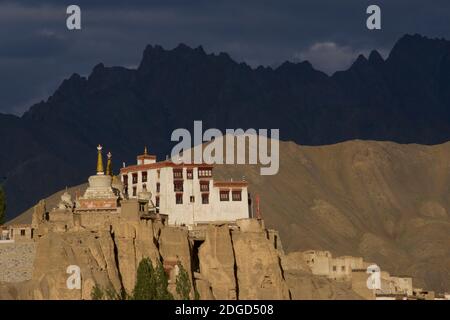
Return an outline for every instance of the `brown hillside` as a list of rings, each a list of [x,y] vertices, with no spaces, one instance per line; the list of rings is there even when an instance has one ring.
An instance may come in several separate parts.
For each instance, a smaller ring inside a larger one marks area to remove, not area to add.
[[[243,175],[250,182],[252,195],[259,194],[261,199],[261,210],[267,226],[279,230],[286,250],[328,249],[335,255],[348,255],[363,256],[366,260],[373,261],[392,274],[405,274],[415,277],[415,286],[441,291],[450,290],[450,143],[432,146],[414,145],[402,145],[388,142],[350,141],[333,145],[316,147],[306,147],[287,142],[280,142],[280,172],[274,176],[260,176],[258,166],[243,165],[239,166],[222,165],[214,172],[217,178],[232,177],[239,180]],[[31,220],[31,212],[27,211],[12,222],[26,222]],[[47,203],[55,203],[57,198],[54,194]],[[83,190],[84,186],[71,188],[72,193],[76,189]]]
[[[435,146],[405,145],[387,142],[359,141],[351,141],[333,145],[317,147],[300,146],[290,142],[280,142],[280,170],[276,176],[260,176],[256,166],[224,166],[215,172],[220,176],[225,177],[231,175],[235,178],[246,177],[252,187],[252,192],[260,194],[262,215],[267,226],[279,229],[286,251],[303,250],[314,248],[331,250],[334,255],[350,255],[363,256],[366,260],[375,262],[393,274],[408,274],[417,278],[416,285],[441,291],[450,290],[450,143]]]

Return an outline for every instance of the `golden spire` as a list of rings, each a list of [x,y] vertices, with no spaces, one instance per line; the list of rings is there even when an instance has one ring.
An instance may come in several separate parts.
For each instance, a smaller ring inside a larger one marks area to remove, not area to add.
[[[107,156],[107,160],[106,175],[108,175],[113,176],[112,167],[112,156],[111,152],[108,152]]]
[[[97,167],[97,175],[103,175],[104,173],[103,165],[102,152],[102,146],[99,144],[97,148],[98,152]]]
[[[147,146],[145,146],[144,149],[144,155],[147,155],[148,153]]]

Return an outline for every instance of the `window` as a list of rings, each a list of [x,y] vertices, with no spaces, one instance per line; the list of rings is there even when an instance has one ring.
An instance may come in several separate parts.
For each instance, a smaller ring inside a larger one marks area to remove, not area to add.
[[[21,229],[20,231],[20,235],[23,236],[25,236],[25,229]]]
[[[145,203],[140,202],[139,205],[139,209],[141,212],[145,211]]]
[[[229,201],[229,191],[227,191],[221,190],[220,193],[220,201]]]
[[[206,177],[211,177],[212,175],[212,169],[210,168],[199,168],[198,171],[198,176],[199,178]]]
[[[183,181],[174,181],[174,191],[177,192],[183,192]]]
[[[157,178],[160,179],[160,169],[158,169],[157,172]]]
[[[190,203],[194,203],[195,201],[195,197],[194,196],[190,196]]]
[[[176,204],[182,204],[183,202],[183,194],[176,194]]]
[[[159,193],[160,191],[160,185],[159,181],[156,185],[156,192]]]
[[[133,173],[132,176],[132,183],[135,184],[138,182],[138,177],[137,173]]]
[[[202,204],[209,204],[209,194],[202,194]]]
[[[187,179],[193,179],[193,169],[187,169]]]
[[[200,181],[200,191],[203,192],[209,192],[209,181]]]
[[[137,192],[137,187],[135,186],[134,185],[132,195],[135,196],[136,196]]]
[[[183,178],[183,174],[182,169],[173,169],[173,178],[176,179],[181,179]]]
[[[342,266],[341,269],[344,273],[345,270],[345,266]]]
[[[123,175],[123,182],[124,186],[127,186],[128,184],[128,175]]]
[[[147,171],[144,171],[140,174],[142,174],[142,182],[147,182]]]
[[[159,207],[160,203],[160,197],[158,196],[156,196],[155,206],[158,207]]]
[[[333,266],[333,271],[336,271],[337,269],[337,267],[335,266]]]
[[[239,190],[237,191],[232,191],[232,200],[235,201],[241,201],[242,199],[241,195],[241,191]]]
[[[144,192],[148,190],[147,189],[146,184],[143,184],[143,190]]]

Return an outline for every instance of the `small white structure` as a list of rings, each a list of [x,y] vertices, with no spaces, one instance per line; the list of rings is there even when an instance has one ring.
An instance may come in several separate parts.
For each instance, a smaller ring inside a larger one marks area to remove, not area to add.
[[[76,212],[84,211],[107,210],[115,211],[118,206],[118,197],[112,187],[112,177],[109,173],[105,175],[104,173],[102,157],[102,147],[100,144],[97,148],[98,152],[97,169],[97,174],[89,177],[89,186],[82,197],[77,200]],[[108,153],[108,166],[107,171],[110,170],[111,157],[111,153]]]
[[[244,181],[214,181],[212,176],[213,166],[208,164],[176,164],[169,160],[157,162],[155,155],[149,155],[146,148],[144,154],[137,157],[137,164],[121,168],[120,174],[124,189],[124,193],[130,198],[137,198],[141,192],[150,192],[152,201],[160,213],[168,215],[168,224],[173,225],[195,225],[205,223],[231,222],[240,219],[250,217],[248,190],[248,183]]]

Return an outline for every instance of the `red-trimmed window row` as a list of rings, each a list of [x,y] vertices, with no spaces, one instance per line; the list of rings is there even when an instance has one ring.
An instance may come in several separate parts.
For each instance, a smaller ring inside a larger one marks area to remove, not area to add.
[[[198,176],[199,178],[208,177],[212,177],[212,169],[210,168],[198,168]]]
[[[229,191],[227,190],[220,190],[220,201],[229,201]]]
[[[242,192],[239,190],[235,190],[237,191],[232,191],[232,201],[242,201]]]
[[[182,169],[173,169],[173,178],[176,179],[182,179],[183,177],[183,173]]]
[[[241,190],[233,190],[232,193],[232,201],[242,201],[242,194]],[[229,190],[220,190],[220,201],[229,201]]]
[[[200,181],[200,191],[203,192],[209,192],[209,181]]]
[[[174,191],[177,192],[183,192],[183,181],[174,181]]]

